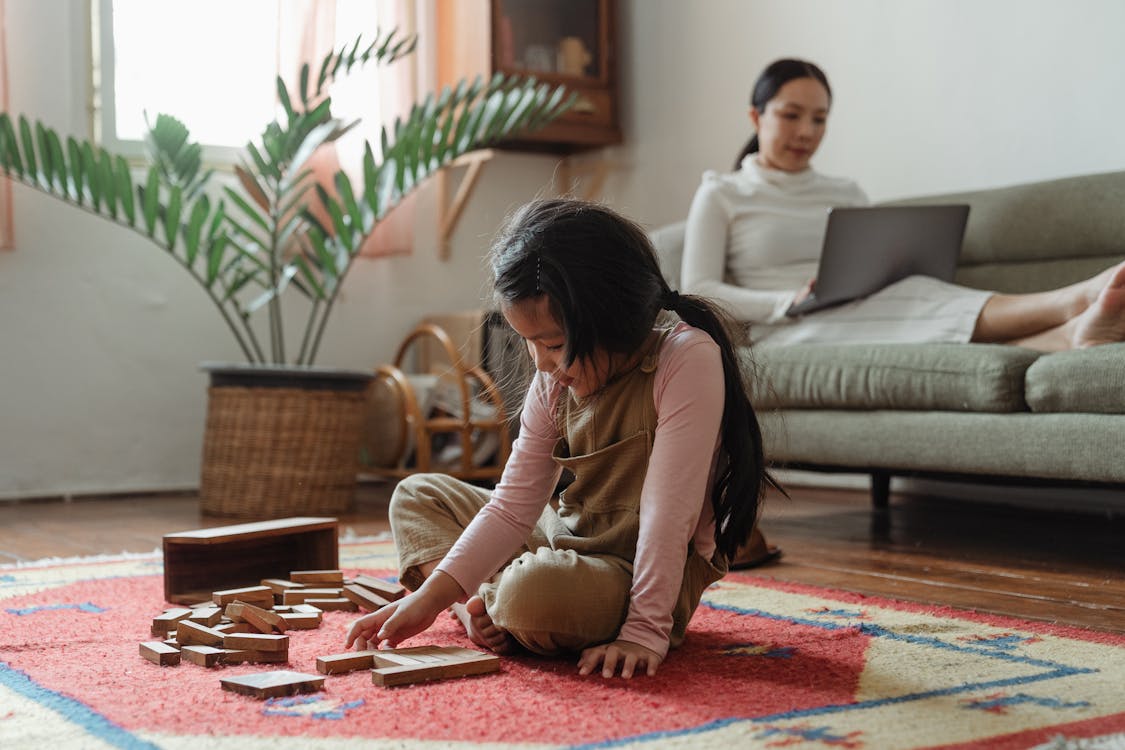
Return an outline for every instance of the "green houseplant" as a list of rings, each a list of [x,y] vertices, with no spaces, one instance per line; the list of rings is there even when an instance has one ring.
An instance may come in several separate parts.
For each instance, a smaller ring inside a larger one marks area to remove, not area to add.
[[[171,116],[157,115],[146,138],[150,158],[142,177],[134,181],[134,166],[89,141],[61,136],[41,123],[0,113],[0,165],[8,177],[145,236],[191,275],[215,306],[246,359],[247,365],[212,369],[201,484],[202,510],[214,514],[263,517],[343,510],[354,492],[357,448],[368,374],[313,367],[323,333],[343,282],[366,238],[387,213],[430,175],[466,153],[547,124],[572,105],[564,89],[515,76],[463,82],[426,97],[389,128],[382,128],[378,149],[366,143],[361,185],[341,169],[334,174],[331,191],[315,181],[308,162],[317,149],[339,138],[355,125],[333,115],[329,84],[364,64],[390,64],[413,52],[416,40],[391,30],[369,42],[361,37],[300,70],[299,83],[292,92],[279,75],[276,82],[280,113],[247,148],[235,172],[236,184],[214,189],[211,171],[203,170],[202,147],[192,141],[187,127]],[[304,329],[290,341],[283,326],[282,299],[294,297],[308,308]],[[309,209],[319,203],[321,219]]]

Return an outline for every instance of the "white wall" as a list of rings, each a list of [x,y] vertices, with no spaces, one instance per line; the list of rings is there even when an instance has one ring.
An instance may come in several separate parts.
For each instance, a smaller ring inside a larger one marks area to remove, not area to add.
[[[652,226],[684,217],[703,169],[726,169],[749,134],[746,113],[749,87],[762,66],[779,56],[806,56],[826,68],[836,92],[830,132],[816,165],[824,172],[855,176],[874,200],[1125,168],[1125,60],[1118,50],[1125,6],[1113,0],[1081,0],[1065,4],[1038,0],[620,0],[620,45],[626,144],[607,153],[619,165],[607,184],[606,198],[612,205]],[[213,308],[184,272],[138,237],[19,186],[15,190],[17,249],[0,256],[0,498],[193,487],[197,485],[207,382],[196,365],[203,360],[240,360],[239,353]],[[417,250],[412,256],[361,262],[348,280],[317,363],[332,366],[369,368],[390,358],[399,339],[423,314],[477,306],[485,279],[481,255],[500,220],[514,205],[549,188],[553,163],[543,156],[503,155],[488,165],[454,238],[451,262],[438,262],[435,233],[421,206]],[[34,115],[65,133],[87,135],[87,46],[84,3],[73,0],[7,0],[10,110]]]
[[[873,200],[981,188],[1081,173],[1125,169],[1125,99],[1125,66],[1120,31],[1125,25],[1125,4],[1112,0],[852,0],[632,0],[623,6],[628,143],[616,155],[626,166],[609,185],[612,201],[649,225],[684,218],[703,169],[728,169],[750,134],[747,112],[750,87],[763,66],[780,57],[805,57],[826,70],[835,95],[828,133],[814,165],[823,172],[856,178]]]

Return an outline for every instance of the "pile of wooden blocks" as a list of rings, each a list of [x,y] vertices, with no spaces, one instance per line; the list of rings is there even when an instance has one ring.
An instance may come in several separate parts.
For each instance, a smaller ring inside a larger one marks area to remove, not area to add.
[[[341,570],[292,571],[288,579],[262,579],[261,585],[213,592],[212,600],[191,606],[166,610],[153,620],[151,633],[163,639],[140,643],[140,654],[146,659],[162,666],[179,664],[181,658],[204,667],[241,663],[288,663],[289,631],[319,628],[323,610],[376,610],[406,594],[402,586],[369,576],[345,579]]]
[[[160,666],[178,665],[182,659],[206,667],[243,663],[288,664],[289,631],[320,627],[323,610],[374,611],[406,595],[402,586],[363,574],[347,580],[339,570],[292,571],[288,579],[262,579],[262,585],[215,591],[210,601],[167,610],[153,619],[151,633],[163,639],[140,643],[140,655]],[[361,651],[318,657],[316,664],[319,675],[280,670],[220,679],[223,689],[260,698],[274,697],[323,689],[324,676],[370,668],[374,684],[386,687],[499,671],[499,657],[463,648],[429,646],[412,648]]]

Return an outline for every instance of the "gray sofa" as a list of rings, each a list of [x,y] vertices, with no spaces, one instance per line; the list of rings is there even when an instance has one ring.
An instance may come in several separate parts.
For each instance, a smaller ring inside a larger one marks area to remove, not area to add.
[[[754,399],[762,421],[768,458],[779,467],[835,472],[870,473],[875,506],[885,508],[891,476],[1125,487],[1125,343],[1046,355],[1014,346],[975,344],[900,344],[896,345],[801,345],[755,349],[747,353],[754,368]],[[1125,258],[1125,171],[893,202],[898,204],[969,203],[971,208],[957,280],[964,285],[1007,292],[1039,291],[1084,279]],[[668,280],[677,289],[683,238],[683,223],[656,229],[653,238]]]

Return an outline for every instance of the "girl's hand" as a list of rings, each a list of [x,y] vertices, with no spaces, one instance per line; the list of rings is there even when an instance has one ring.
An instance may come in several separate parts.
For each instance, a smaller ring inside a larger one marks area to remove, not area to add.
[[[654,676],[663,659],[655,652],[641,645],[627,641],[619,640],[613,642],[584,649],[578,662],[579,675],[592,674],[600,664],[602,677],[609,678],[614,676],[619,664],[621,677],[627,679],[631,678],[636,670],[643,669],[648,676]]]
[[[438,571],[428,579],[419,590],[358,619],[349,627],[344,648],[350,648],[354,642],[359,650],[378,648],[383,642],[392,648],[402,641],[425,630],[434,622],[438,615],[463,595],[459,585],[447,575]]]

